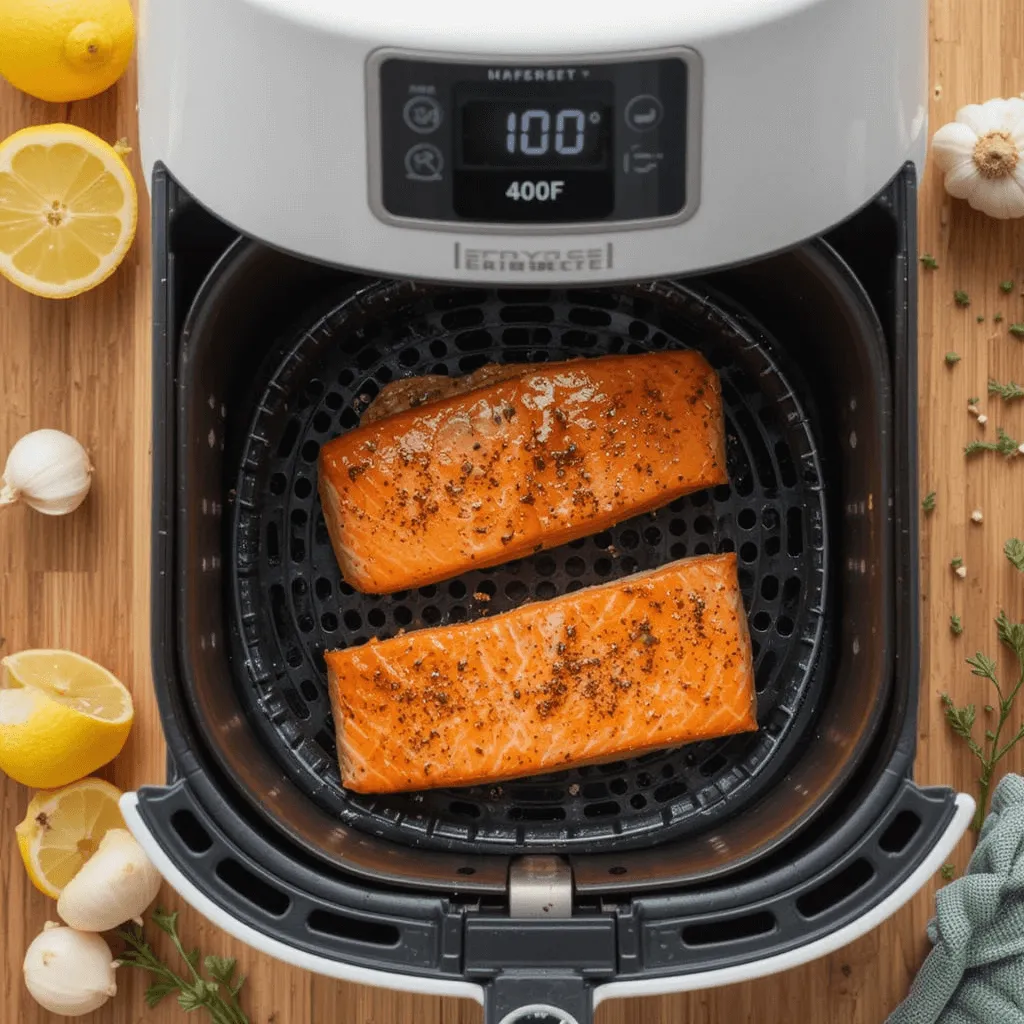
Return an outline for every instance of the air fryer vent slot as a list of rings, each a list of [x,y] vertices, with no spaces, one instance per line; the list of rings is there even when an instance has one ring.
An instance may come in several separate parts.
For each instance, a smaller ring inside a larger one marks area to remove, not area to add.
[[[874,868],[868,860],[861,858],[854,861],[841,871],[819,886],[801,896],[796,902],[797,910],[806,918],[814,918],[835,908],[872,880],[875,875]]]
[[[310,930],[319,934],[377,946],[396,946],[402,937],[398,928],[392,925],[324,910],[314,910],[308,917],[307,923]]]
[[[283,917],[290,910],[291,902],[287,895],[280,890],[265,882],[234,859],[223,859],[218,862],[215,869],[217,877],[240,897],[251,904],[276,917]]]
[[[209,850],[213,844],[213,840],[192,813],[187,810],[182,809],[173,813],[170,820],[173,828],[184,844],[193,854],[202,854]]]
[[[879,839],[879,848],[888,854],[897,854],[903,851],[913,839],[922,825],[920,816],[909,810],[902,810],[894,819]]]
[[[767,911],[763,911],[724,920],[702,922],[685,926],[682,930],[682,940],[685,945],[695,947],[724,944],[747,940],[772,933],[777,928],[775,916]]]

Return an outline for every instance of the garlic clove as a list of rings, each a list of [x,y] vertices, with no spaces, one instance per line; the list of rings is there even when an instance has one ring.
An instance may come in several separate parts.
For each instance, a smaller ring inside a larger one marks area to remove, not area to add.
[[[63,515],[75,510],[85,499],[91,487],[92,468],[87,452],[75,438],[58,430],[43,429],[29,433],[18,440],[9,453],[0,484],[0,506],[21,502],[44,514]]]
[[[57,906],[58,915],[70,926],[83,931],[96,932],[110,930],[130,920],[138,919],[156,897],[162,881],[161,876],[130,832],[123,828],[107,830],[96,851],[61,891]]]
[[[944,168],[951,168],[961,162],[972,163],[974,147],[977,145],[978,134],[966,124],[956,121],[944,125],[934,133],[932,144],[933,153],[942,163]]]
[[[23,974],[26,986],[34,999],[45,1009],[60,1016],[75,1017],[91,1013],[105,1004],[116,992],[115,963],[108,945],[101,936],[72,929],[49,922],[28,947],[23,964]]]
[[[1010,219],[1024,216],[1024,187],[1013,174],[997,179],[981,179],[979,186],[966,197],[971,207],[997,219]]]
[[[1001,128],[1001,120],[994,100],[983,104],[968,104],[958,110],[956,116],[956,121],[969,127],[978,137]]]

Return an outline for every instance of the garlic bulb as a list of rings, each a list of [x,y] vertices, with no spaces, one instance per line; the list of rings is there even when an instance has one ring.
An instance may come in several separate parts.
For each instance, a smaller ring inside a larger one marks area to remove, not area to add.
[[[24,979],[29,992],[42,1007],[55,1014],[68,1017],[83,1016],[103,1006],[116,993],[115,964],[109,947],[100,935],[77,931],[48,921],[43,931],[29,946],[23,964]]]
[[[141,915],[156,897],[162,881],[161,877],[131,833],[121,827],[106,831],[96,851],[61,891],[57,906],[58,915],[73,928],[91,932],[108,931],[130,920],[142,924]]]
[[[971,207],[994,218],[1006,219],[1024,216],[1024,98],[1014,97],[1009,99],[992,99],[981,105],[972,104],[959,109],[954,122],[944,125],[933,135],[932,150],[938,165],[945,175],[945,188],[950,195],[967,200]]]
[[[74,511],[85,500],[91,485],[92,466],[85,450],[75,438],[54,429],[41,429],[23,436],[10,451],[0,485],[0,507],[20,501],[46,515],[62,515]]]

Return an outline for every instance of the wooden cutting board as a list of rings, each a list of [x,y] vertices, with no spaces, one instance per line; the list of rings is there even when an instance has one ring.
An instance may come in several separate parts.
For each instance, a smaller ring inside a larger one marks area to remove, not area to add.
[[[137,706],[136,726],[124,753],[103,775],[124,789],[163,779],[165,750],[151,685],[148,631],[150,480],[150,371],[148,231],[144,210],[137,244],[120,273],[92,293],[63,304],[35,299],[0,281],[0,457],[26,431],[49,425],[76,434],[94,453],[97,483],[86,507],[66,520],[49,520],[18,507],[0,513],[0,652],[44,645],[73,648],[107,665],[131,687]],[[1007,323],[1024,319],[1024,220],[1000,225],[945,197],[935,167],[928,167],[921,197],[921,249],[938,257],[940,269],[921,273],[920,323],[922,492],[937,491],[937,510],[924,521],[922,553],[924,656],[916,778],[922,782],[971,788],[976,771],[963,746],[948,734],[935,694],[941,689],[982,705],[988,697],[962,664],[966,653],[996,650],[991,620],[1000,607],[1024,619],[1024,587],[1001,556],[1005,538],[1024,534],[1024,458],[1008,463],[995,456],[966,463],[960,448],[980,431],[965,409],[968,396],[985,395],[987,378],[1024,380],[1024,345],[1004,332]],[[924,928],[933,908],[937,877],[906,907],[873,933],[828,958],[780,976],[709,992],[608,1004],[598,1013],[599,1024],[722,1023],[878,1024],[903,996],[927,949]],[[186,909],[181,924],[188,941],[208,952],[237,956],[248,976],[244,1000],[254,1024],[476,1024],[481,1016],[476,1004],[397,994],[317,978],[250,951]],[[932,128],[950,119],[961,104],[1024,90],[1024,7],[1019,0],[933,0],[931,27]],[[0,872],[3,984],[0,988],[0,1021],[32,1024],[52,1020],[28,998],[20,979],[23,951],[55,908],[27,882],[12,834],[29,798],[22,786],[0,780]],[[26,125],[69,120],[112,140],[124,136],[137,143],[135,70],[116,89],[92,101],[63,106],[38,103],[0,83],[0,138]],[[151,1012],[143,1003],[144,979],[122,970],[118,998],[84,1021],[88,1024],[168,1024],[186,1019],[171,1001]],[[1024,437],[1024,401],[1009,409],[986,399],[990,435],[1000,423],[1015,437]],[[963,557],[969,575],[959,582],[947,564],[954,555]],[[947,625],[952,611],[963,616],[964,636],[954,640]],[[952,858],[962,869],[972,846],[968,837]],[[969,292],[969,310],[954,306],[953,290]],[[942,360],[949,349],[964,357],[952,370]],[[1012,294],[999,292],[998,281],[1014,279]],[[1024,770],[1024,748],[1007,767]],[[981,526],[969,521],[975,507],[985,514]],[[160,898],[171,907],[181,903],[167,890]],[[140,163],[132,156],[132,169],[141,185]]]

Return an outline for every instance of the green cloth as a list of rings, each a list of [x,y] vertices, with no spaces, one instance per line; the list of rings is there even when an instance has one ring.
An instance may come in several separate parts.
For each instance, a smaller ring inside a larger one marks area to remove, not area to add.
[[[887,1024],[1024,1024],[1024,778],[1007,774],[998,785],[976,849],[964,876],[941,889],[936,896],[936,917],[928,924],[928,936],[933,945],[905,1001],[889,1016]]]

